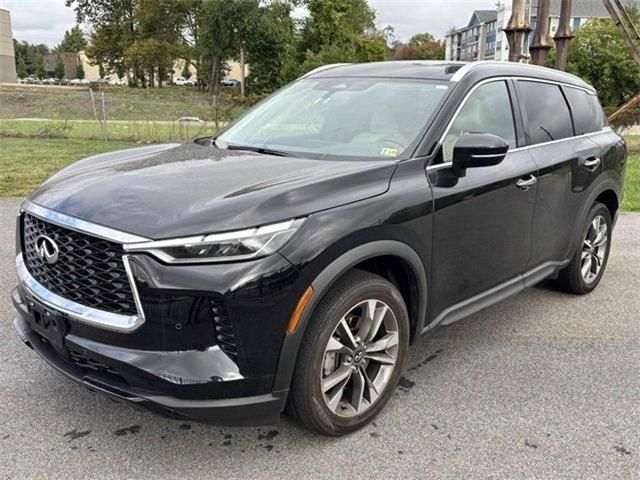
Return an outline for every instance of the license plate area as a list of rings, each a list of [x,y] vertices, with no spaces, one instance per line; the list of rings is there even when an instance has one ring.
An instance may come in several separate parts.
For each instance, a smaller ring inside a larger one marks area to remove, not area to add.
[[[29,309],[32,315],[30,323],[33,329],[50,343],[58,350],[64,350],[64,337],[67,332],[67,324],[63,315],[35,301],[29,302]]]

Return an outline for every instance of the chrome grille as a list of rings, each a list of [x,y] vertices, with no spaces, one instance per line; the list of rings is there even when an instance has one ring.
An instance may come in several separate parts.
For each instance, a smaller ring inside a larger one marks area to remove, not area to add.
[[[120,244],[105,240],[44,221],[26,212],[23,216],[22,238],[24,259],[27,268],[34,279],[46,288],[60,296],[86,306],[109,312],[128,315],[136,314],[135,303],[122,258],[124,251]],[[41,234],[53,239],[59,249],[59,259],[53,264],[48,264],[41,259],[37,252],[36,240]]]

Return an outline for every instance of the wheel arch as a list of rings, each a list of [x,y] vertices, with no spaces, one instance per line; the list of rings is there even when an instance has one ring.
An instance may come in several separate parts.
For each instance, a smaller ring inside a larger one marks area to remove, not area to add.
[[[304,310],[296,330],[293,334],[286,334],[279,357],[274,384],[274,390],[283,390],[289,387],[299,346],[310,318],[318,304],[339,278],[352,269],[357,268],[381,275],[397,285],[406,302],[409,298],[407,306],[409,312],[411,328],[411,341],[422,332],[427,312],[427,273],[418,253],[407,244],[394,240],[379,240],[363,244],[349,250],[332,261],[310,282],[314,292],[311,300]],[[406,276],[402,279],[396,276]],[[391,278],[396,275],[395,281]]]
[[[573,228],[572,242],[565,258],[571,258],[581,242],[581,230],[587,216],[593,205],[597,202],[601,202],[607,207],[611,214],[612,222],[615,222],[615,216],[621,204],[621,186],[612,179],[606,179],[594,188],[587,199],[584,203],[581,211]]]
[[[595,198],[594,203],[597,202],[603,203],[606,206],[610,213],[612,221],[613,221],[620,206],[620,202],[617,195],[613,189],[607,189],[602,192]]]

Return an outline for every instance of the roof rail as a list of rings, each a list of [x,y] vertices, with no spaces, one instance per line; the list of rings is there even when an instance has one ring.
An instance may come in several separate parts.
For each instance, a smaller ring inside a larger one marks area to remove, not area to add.
[[[562,72],[544,67],[529,64],[487,60],[485,61],[476,61],[467,63],[457,71],[456,71],[449,81],[454,82],[458,82],[463,79],[465,75],[466,75],[475,68],[485,65],[505,66],[506,65],[516,65],[520,68],[541,71],[547,71],[551,70],[574,78],[587,85],[581,78],[566,72]]]
[[[301,78],[305,78],[313,74],[317,73],[337,67],[341,66],[350,65],[350,63],[336,63],[334,64],[330,64],[319,67],[308,72],[301,77]]]

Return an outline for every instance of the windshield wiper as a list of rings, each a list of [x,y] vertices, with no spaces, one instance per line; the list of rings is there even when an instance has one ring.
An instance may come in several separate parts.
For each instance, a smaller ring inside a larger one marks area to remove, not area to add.
[[[227,144],[224,148],[231,150],[250,151],[262,154],[272,155],[276,156],[289,157],[293,156],[292,154],[284,151],[277,150],[261,147],[256,147],[248,145],[239,145]]]

